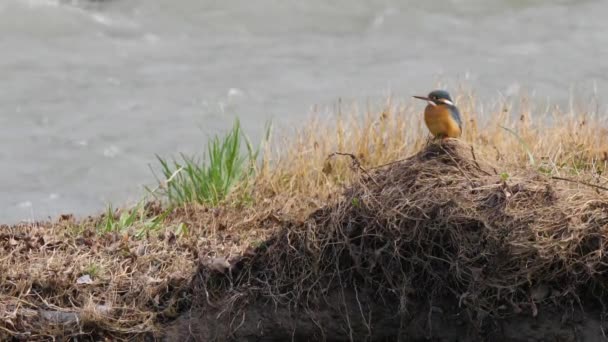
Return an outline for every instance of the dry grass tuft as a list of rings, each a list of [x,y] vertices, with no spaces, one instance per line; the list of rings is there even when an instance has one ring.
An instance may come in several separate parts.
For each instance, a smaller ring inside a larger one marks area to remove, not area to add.
[[[364,168],[374,167],[402,159],[417,152],[426,145],[429,135],[422,121],[423,104],[419,101],[409,100],[399,103],[390,98],[381,106],[362,110],[355,105],[348,108],[341,107],[327,113],[317,112],[311,120],[304,126],[277,137],[265,155],[264,166],[256,180],[256,187],[259,197],[266,198],[275,194],[312,197],[325,199],[353,180],[353,174],[349,158],[327,158],[334,152],[350,153],[357,157]],[[541,107],[525,96],[493,103],[481,103],[471,91],[461,90],[454,96],[463,116],[464,130],[462,140],[475,146],[477,152],[496,162],[501,173],[509,170],[532,167],[538,171],[557,176],[583,176],[600,183],[608,183],[603,173],[608,165],[608,119],[594,108],[580,107],[565,111],[556,106]],[[534,158],[535,164],[530,166],[530,155]]]

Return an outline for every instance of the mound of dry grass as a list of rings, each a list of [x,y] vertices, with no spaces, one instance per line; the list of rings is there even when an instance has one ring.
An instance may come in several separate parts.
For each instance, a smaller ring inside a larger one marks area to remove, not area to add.
[[[561,183],[548,177],[523,170],[506,178],[484,162],[476,160],[472,148],[454,141],[446,144],[431,145],[407,160],[376,170],[352,188],[341,202],[314,215],[314,221],[308,222],[306,232],[314,231],[320,243],[316,263],[335,264],[348,275],[346,279],[360,279],[370,286],[386,293],[401,289],[404,297],[412,295],[428,298],[444,294],[458,296],[460,304],[478,313],[499,314],[501,309],[519,311],[549,297],[553,300],[573,300],[584,287],[603,293],[607,259],[604,254],[608,229],[608,197],[595,189]]]
[[[383,326],[380,333],[393,338],[404,333],[400,327],[417,303],[445,303],[447,299],[458,303],[457,313],[480,332],[490,321],[518,314],[534,317],[545,308],[570,310],[575,303],[588,309],[606,300],[607,242],[605,238],[608,232],[608,197],[592,188],[574,186],[525,170],[506,179],[486,162],[477,159],[472,147],[456,140],[430,145],[411,158],[368,172],[346,192],[343,198],[317,211],[301,224],[284,227],[275,237],[239,263],[238,269],[221,281],[205,265],[201,268],[195,292],[203,300],[198,303],[210,313],[210,298],[217,300],[232,319],[218,322],[234,329],[220,329],[222,335],[231,333],[233,337],[246,336],[253,330],[277,338],[316,336],[339,340],[378,338],[377,325]],[[273,302],[275,307],[289,307],[291,313],[306,312],[309,322],[325,303],[336,302],[336,293],[340,293],[331,322],[317,322],[312,328],[301,322],[286,326],[278,333],[277,317],[261,320],[247,308],[257,302]],[[344,291],[368,298],[364,303],[382,303],[390,313],[373,317],[374,304],[348,304]],[[210,340],[210,332],[198,327],[198,339]],[[199,326],[215,326],[213,322],[199,318]],[[256,326],[239,332],[250,320],[256,321]],[[342,327],[342,334],[336,332],[332,325]]]

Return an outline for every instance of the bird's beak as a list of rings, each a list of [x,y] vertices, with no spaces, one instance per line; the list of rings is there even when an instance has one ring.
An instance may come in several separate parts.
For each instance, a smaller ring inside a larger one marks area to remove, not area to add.
[[[430,105],[435,106],[436,106],[436,103],[431,100],[427,97],[421,96],[412,96],[415,98],[427,101]]]

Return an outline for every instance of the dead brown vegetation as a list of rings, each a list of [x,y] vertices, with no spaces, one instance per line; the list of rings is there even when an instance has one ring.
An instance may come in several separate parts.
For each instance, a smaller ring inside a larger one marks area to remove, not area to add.
[[[90,337],[95,340],[108,338],[112,340],[151,337],[156,333],[160,323],[175,318],[190,305],[190,283],[199,260],[213,260],[217,257],[229,259],[233,256],[242,255],[251,243],[265,240],[277,223],[272,219],[271,208],[230,208],[211,210],[193,210],[182,208],[174,212],[165,229],[137,239],[134,231],[100,233],[95,230],[97,218],[92,218],[79,222],[68,216],[58,222],[4,226],[0,227],[0,340],[11,338],[28,341]],[[186,224],[206,234],[202,236],[192,234],[176,235],[169,224],[171,220]]]
[[[425,325],[436,312],[464,313],[463,320],[479,331],[486,332],[491,320],[511,316],[530,317],[554,308],[569,308],[566,312],[604,301],[606,209],[605,171],[608,160],[608,137],[605,120],[598,112],[585,109],[534,108],[526,98],[482,107],[471,92],[462,91],[454,94],[465,119],[464,143],[427,144],[427,132],[421,124],[419,108],[389,101],[378,110],[340,109],[337,118],[311,122],[279,144],[272,144],[253,183],[252,205],[239,203],[240,189],[220,207],[185,206],[174,211],[157,230],[138,235],[136,225],[124,231],[108,233],[97,230],[101,217],[77,220],[67,216],[56,221],[0,227],[0,339],[38,340],[78,338],[142,339],[155,337],[177,318],[168,332],[187,333],[192,320],[183,318],[201,308],[223,326],[215,328],[220,338],[271,329],[272,312],[280,312],[285,320],[276,322],[274,329],[294,333],[293,322],[302,322],[312,334],[339,339],[372,336],[383,330],[409,335],[406,323]],[[353,166],[349,157],[327,157],[334,152],[352,153],[368,174]],[[452,309],[438,308],[444,298],[453,298]],[[267,325],[252,322],[251,308]],[[525,145],[499,125],[513,129]],[[424,335],[442,328],[424,327]],[[326,313],[311,320],[312,310]],[[187,230],[177,234],[177,225],[183,225]],[[537,162],[530,166],[528,151]]]
[[[495,332],[490,323],[517,315],[533,318],[543,311],[553,313],[557,307],[565,313],[561,318],[567,320],[579,307],[596,310],[606,301],[606,236],[608,228],[608,197],[593,188],[577,187],[525,170],[506,179],[484,161],[477,159],[469,145],[454,140],[441,144],[432,144],[410,158],[367,173],[337,202],[317,211],[301,224],[284,227],[275,236],[252,254],[241,259],[227,276],[219,281],[207,267],[201,267],[194,292],[201,299],[197,305],[219,316],[212,303],[219,303],[227,319],[218,321],[224,328],[215,331],[236,338],[251,335],[251,329],[239,332],[242,327],[256,320],[255,332],[279,340],[290,336],[336,340],[363,340],[383,338],[412,338],[412,331],[405,328],[421,308],[420,303],[430,304],[426,311],[439,310],[460,316],[474,340]],[[277,318],[257,321],[261,314],[253,315],[248,307],[269,303],[269,308],[288,308],[299,323],[277,332]],[[180,338],[189,337],[194,325],[198,340],[210,340],[216,325],[199,317],[179,324]],[[326,310],[329,302],[334,308],[333,322],[315,321],[316,311]],[[353,294],[365,299],[358,309]],[[440,333],[427,326],[429,336]],[[378,302],[386,311],[379,315]],[[602,336],[596,325],[594,336]],[[457,307],[441,307],[447,302]],[[550,340],[561,336],[548,335]]]

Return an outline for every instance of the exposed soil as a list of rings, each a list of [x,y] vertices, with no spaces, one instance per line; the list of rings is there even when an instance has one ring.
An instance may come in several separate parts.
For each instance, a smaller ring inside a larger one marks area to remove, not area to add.
[[[327,302],[310,311],[296,311],[266,302],[259,301],[249,305],[235,317],[218,309],[199,309],[185,314],[169,325],[164,335],[164,341],[304,341],[457,341],[461,342],[492,341],[526,342],[537,341],[602,341],[606,339],[604,332],[606,327],[600,319],[600,312],[596,310],[585,313],[579,309],[568,312],[560,311],[550,307],[545,308],[536,316],[521,314],[486,323],[482,329],[470,323],[466,311],[458,308],[458,303],[439,302],[431,307],[427,304],[409,304],[409,312],[399,316],[397,303],[380,302],[367,295],[348,290],[328,295]]]

